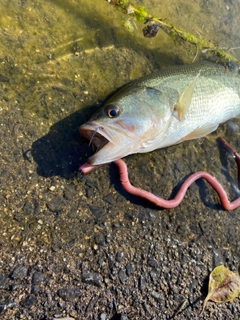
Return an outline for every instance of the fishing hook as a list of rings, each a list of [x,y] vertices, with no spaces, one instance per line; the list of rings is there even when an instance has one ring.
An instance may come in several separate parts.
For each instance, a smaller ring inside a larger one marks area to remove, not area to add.
[[[97,127],[94,131],[90,139],[88,146],[90,146],[95,135],[99,129],[104,129],[101,127]]]

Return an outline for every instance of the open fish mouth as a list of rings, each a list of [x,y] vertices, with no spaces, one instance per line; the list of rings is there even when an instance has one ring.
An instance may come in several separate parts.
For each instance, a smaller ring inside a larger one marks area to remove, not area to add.
[[[121,158],[127,155],[126,150],[127,149],[122,146],[126,145],[126,132],[121,129],[112,126],[106,125],[103,126],[97,122],[92,121],[87,123],[80,126],[79,130],[81,135],[89,141],[89,145],[91,144],[96,147],[96,152],[91,156],[87,160],[88,163],[95,166],[104,164],[109,163],[116,160]]]
[[[96,148],[96,153],[112,140],[108,132],[102,127],[95,124],[90,124],[92,123],[88,124],[81,125],[79,129],[80,135],[87,139],[89,141],[89,145],[93,144]]]

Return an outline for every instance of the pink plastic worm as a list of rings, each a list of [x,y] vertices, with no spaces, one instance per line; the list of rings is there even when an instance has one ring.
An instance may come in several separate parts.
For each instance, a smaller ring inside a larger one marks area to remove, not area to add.
[[[149,192],[139,188],[133,186],[130,182],[128,176],[128,172],[126,163],[121,159],[114,161],[117,166],[119,171],[121,185],[125,191],[134,196],[140,197],[154,204],[159,207],[168,209],[173,208],[179,205],[183,199],[187,190],[192,183],[197,180],[201,178],[205,179],[212,187],[217,193],[219,197],[222,207],[226,210],[233,210],[240,206],[240,197],[232,202],[230,202],[224,189],[220,183],[213,176],[206,172],[202,171],[197,172],[190,175],[183,183],[177,193],[173,200],[165,200]],[[238,166],[238,183],[240,183],[240,155],[222,138],[218,139],[222,145],[234,158]],[[82,173],[86,173],[92,171],[95,167],[85,162],[79,169]]]

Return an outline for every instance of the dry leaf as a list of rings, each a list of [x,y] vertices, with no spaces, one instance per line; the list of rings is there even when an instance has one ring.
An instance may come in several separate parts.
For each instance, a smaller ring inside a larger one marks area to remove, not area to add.
[[[236,297],[237,297],[240,291],[240,278],[238,274],[234,273],[226,268],[222,265],[220,265],[215,268],[211,273],[209,279],[208,294],[204,301],[202,310],[200,314],[200,316],[202,315],[208,300],[211,300],[215,302],[227,302],[231,301]]]

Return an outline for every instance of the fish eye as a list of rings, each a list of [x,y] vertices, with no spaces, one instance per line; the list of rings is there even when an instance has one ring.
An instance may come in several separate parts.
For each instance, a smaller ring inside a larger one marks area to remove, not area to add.
[[[108,105],[106,109],[107,116],[110,118],[114,118],[118,116],[119,114],[119,108],[113,105]]]

